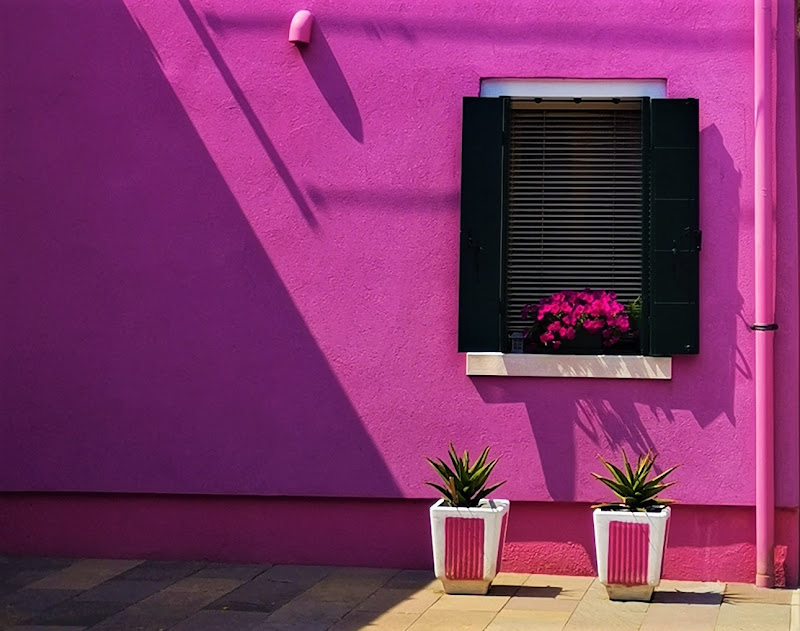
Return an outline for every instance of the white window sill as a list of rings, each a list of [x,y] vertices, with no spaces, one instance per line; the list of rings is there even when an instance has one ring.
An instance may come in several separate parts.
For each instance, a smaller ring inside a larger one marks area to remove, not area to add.
[[[671,379],[672,357],[654,357],[627,355],[582,355],[508,354],[493,352],[473,352],[466,355],[466,375],[471,376],[549,377],[619,378],[626,379]]]

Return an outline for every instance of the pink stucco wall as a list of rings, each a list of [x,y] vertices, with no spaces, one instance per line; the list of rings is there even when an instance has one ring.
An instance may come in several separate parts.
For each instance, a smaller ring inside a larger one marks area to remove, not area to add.
[[[664,464],[682,464],[673,496],[688,505],[750,506],[754,501],[753,308],[752,4],[749,0],[640,3],[626,0],[469,2],[314,0],[304,7],[252,0],[92,1],[3,0],[0,4],[1,169],[0,328],[0,490],[396,498],[429,498],[427,455],[441,454],[449,441],[472,448],[493,444],[506,496],[518,501],[594,501],[606,496],[588,474],[597,468],[596,455],[655,448]],[[460,122],[461,96],[478,94],[480,77],[666,78],[669,96],[699,98],[701,131],[701,354],[674,359],[672,381],[467,378],[456,347]],[[778,169],[777,500],[782,507],[798,507],[798,287],[793,2],[778,0]],[[301,50],[287,43],[288,24],[296,8],[312,9],[316,18],[311,45]]]

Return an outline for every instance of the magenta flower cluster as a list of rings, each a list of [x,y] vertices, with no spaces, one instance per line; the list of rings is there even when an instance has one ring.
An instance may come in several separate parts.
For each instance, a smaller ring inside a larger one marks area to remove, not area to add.
[[[604,346],[612,346],[631,330],[630,320],[623,305],[617,301],[616,294],[602,290],[587,289],[582,291],[565,291],[556,293],[542,300],[537,304],[526,305],[522,311],[522,319],[534,319],[534,324],[526,333],[526,337],[535,341],[548,348],[558,349],[564,341],[574,339],[578,331],[583,330],[593,335],[600,335]]]

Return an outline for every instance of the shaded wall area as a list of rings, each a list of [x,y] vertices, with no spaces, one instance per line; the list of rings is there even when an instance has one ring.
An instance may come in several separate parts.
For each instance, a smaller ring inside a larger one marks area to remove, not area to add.
[[[398,487],[342,387],[166,77],[158,52],[122,2],[6,2],[0,5],[2,119],[0,165],[3,246],[0,250],[0,354],[0,486],[4,491],[35,490],[392,496]]]

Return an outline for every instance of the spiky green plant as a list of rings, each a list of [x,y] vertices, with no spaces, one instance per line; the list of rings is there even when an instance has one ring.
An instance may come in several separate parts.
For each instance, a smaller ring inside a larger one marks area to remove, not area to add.
[[[613,479],[605,478],[597,474],[591,473],[595,478],[607,486],[620,499],[622,503],[609,503],[597,505],[598,508],[618,508],[623,506],[632,511],[644,511],[649,508],[672,503],[672,501],[656,497],[667,488],[675,484],[675,482],[663,483],[664,479],[678,467],[672,467],[650,479],[647,479],[655,463],[656,456],[649,451],[645,455],[639,455],[635,471],[631,466],[623,449],[622,454],[625,471],[608,462],[598,455],[599,459],[612,475]]]
[[[448,452],[450,463],[446,463],[443,459],[434,460],[430,458],[426,458],[443,481],[444,485],[428,482],[426,484],[438,490],[449,505],[456,507],[477,507],[480,501],[505,483],[505,481],[489,487],[486,486],[488,479],[499,459],[488,461],[489,447],[485,448],[475,462],[470,464],[469,452],[465,450],[463,456],[459,458],[454,447],[451,442]]]

